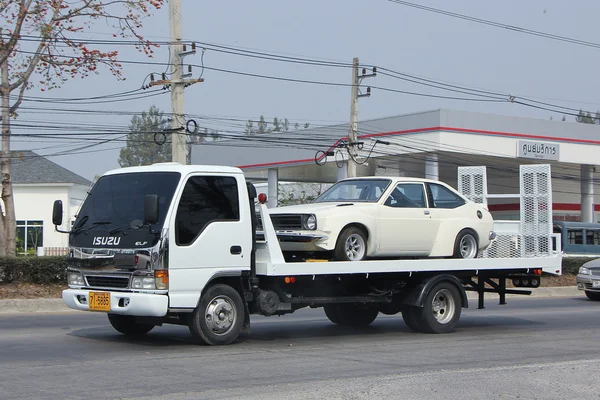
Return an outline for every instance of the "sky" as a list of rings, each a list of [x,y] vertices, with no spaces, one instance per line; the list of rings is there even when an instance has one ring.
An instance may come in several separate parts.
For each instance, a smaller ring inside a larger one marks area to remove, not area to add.
[[[307,0],[296,2],[276,0],[229,1],[181,0],[183,40],[280,55],[347,63],[358,56],[362,65],[372,65],[449,84],[501,93],[576,109],[599,110],[597,68],[600,63],[600,49],[526,34],[514,29],[497,28],[410,7],[386,0]],[[124,63],[125,81],[117,81],[106,69],[88,78],[69,81],[59,89],[41,92],[37,86],[28,91],[17,121],[23,125],[13,128],[12,133],[40,133],[49,125],[60,127],[55,138],[40,140],[24,136],[12,137],[12,149],[33,150],[90,180],[110,169],[118,168],[119,148],[125,145],[116,133],[125,134],[132,116],[146,110],[153,105],[166,112],[172,111],[168,91],[148,97],[136,95],[129,101],[95,103],[85,100],[57,103],[57,99],[97,97],[139,89],[151,73],[160,74],[168,62],[168,46],[160,46],[151,60],[129,47],[115,46],[121,60],[139,63]],[[301,80],[347,84],[351,83],[351,69],[290,63],[224,54],[198,44],[197,54],[186,57],[184,62],[194,64],[193,77],[202,76],[205,82],[185,88],[185,111],[204,126],[230,133],[243,132],[243,121],[264,115],[267,120],[277,117],[314,126],[348,122],[350,115],[350,87],[302,83],[246,76],[218,71],[223,70]],[[514,26],[592,42],[600,41],[599,29],[600,1],[580,0],[576,3],[556,0],[507,0],[500,2],[473,0],[412,0],[423,5]],[[507,102],[469,101],[403,94],[374,88],[370,97],[359,100],[359,121],[440,108],[559,120],[563,114]],[[475,98],[470,95],[436,89],[379,74],[365,81],[364,85],[423,94]],[[149,40],[166,41],[169,35],[168,5],[144,21],[143,33]],[[113,38],[106,27],[95,25],[84,35],[87,39],[109,40]],[[87,141],[77,140],[67,134],[87,129],[111,129]]]

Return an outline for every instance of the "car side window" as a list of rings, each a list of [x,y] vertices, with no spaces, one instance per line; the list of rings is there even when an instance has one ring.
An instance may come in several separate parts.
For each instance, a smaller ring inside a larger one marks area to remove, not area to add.
[[[384,204],[387,206],[397,208],[426,208],[425,194],[423,185],[420,183],[401,183],[396,186]]]
[[[431,197],[433,202],[432,206],[436,208],[451,209],[459,207],[465,204],[465,200],[442,185],[433,183],[427,183],[428,187],[431,194]]]
[[[195,176],[188,179],[185,185],[177,210],[175,224],[175,240],[177,245],[184,246],[192,244],[206,226],[216,221],[239,221],[239,204],[237,183],[235,177],[211,176]]]

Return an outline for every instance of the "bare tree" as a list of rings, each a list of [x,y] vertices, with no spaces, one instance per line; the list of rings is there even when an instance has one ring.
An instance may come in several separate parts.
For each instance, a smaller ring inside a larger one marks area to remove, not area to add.
[[[2,191],[0,196],[3,202],[4,210],[0,207],[0,256],[15,256],[16,228],[11,172],[10,135],[10,118],[16,116],[26,90],[38,85],[42,90],[56,88],[71,78],[85,78],[91,73],[97,73],[99,66],[106,66],[118,80],[123,80],[122,67],[118,60],[118,52],[114,50],[103,51],[101,45],[81,40],[81,33],[99,21],[106,23],[113,31],[113,37],[134,39],[138,49],[151,57],[155,45],[141,36],[139,32],[144,17],[149,16],[153,9],[158,9],[164,4],[163,0],[0,0],[0,69],[1,81],[0,88],[2,117],[0,167]]]

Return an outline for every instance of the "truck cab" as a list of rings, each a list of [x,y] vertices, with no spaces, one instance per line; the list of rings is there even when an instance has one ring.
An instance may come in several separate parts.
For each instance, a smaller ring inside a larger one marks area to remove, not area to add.
[[[246,182],[240,169],[224,167],[184,166],[173,162],[145,167],[124,168],[106,173],[94,185],[84,202],[69,233],[70,251],[68,277],[70,288],[63,295],[64,301],[71,307],[83,310],[96,310],[119,314],[160,317],[166,316],[168,312],[179,309],[192,310],[197,306],[201,290],[206,283],[220,276],[237,276],[250,269],[252,242],[252,227]],[[62,216],[61,204],[56,204],[54,224],[60,225]]]

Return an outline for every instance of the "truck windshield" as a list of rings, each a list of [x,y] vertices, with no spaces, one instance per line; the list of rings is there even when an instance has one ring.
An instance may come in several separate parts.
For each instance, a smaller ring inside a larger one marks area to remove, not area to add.
[[[130,229],[139,229],[144,218],[144,199],[146,195],[153,194],[159,197],[159,222],[152,227],[159,230],[164,223],[165,217],[181,175],[176,172],[141,172],[139,173],[128,173],[102,176],[91,190],[80,210],[72,228],[72,236],[76,237],[89,231],[92,233],[126,231]]]
[[[355,180],[347,180],[338,182],[314,200],[315,203],[324,202],[341,202],[345,201],[360,202],[377,202],[390,183],[390,179],[359,179]]]

